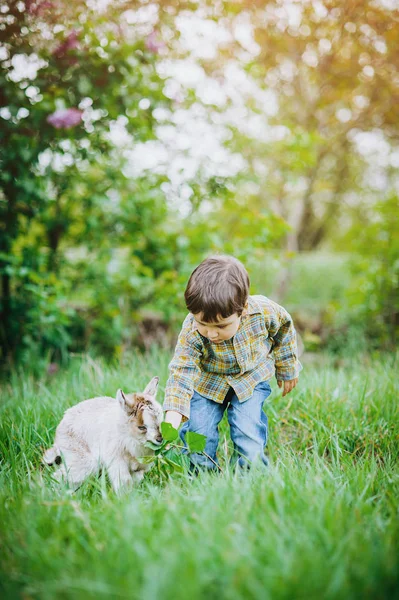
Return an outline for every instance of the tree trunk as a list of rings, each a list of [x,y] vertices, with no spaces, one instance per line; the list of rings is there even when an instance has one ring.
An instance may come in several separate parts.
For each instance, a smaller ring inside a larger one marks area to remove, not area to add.
[[[312,202],[311,198],[319,169],[325,153],[323,148],[319,153],[316,163],[309,173],[308,178],[309,182],[302,200],[302,208],[299,212],[299,223],[295,217],[291,218],[291,223],[292,229],[287,233],[285,241],[285,250],[286,254],[285,263],[280,272],[275,292],[275,296],[278,301],[282,302],[287,292],[291,277],[291,266],[293,256],[297,253],[300,248],[301,235],[307,227],[310,220],[314,218]],[[289,216],[285,210],[284,218],[289,222]]]
[[[58,273],[58,250],[61,239],[68,227],[69,223],[66,215],[62,213],[61,204],[61,197],[67,187],[66,185],[59,188],[55,204],[55,214],[53,220],[48,223],[46,235],[50,251],[48,262],[48,268],[50,272]]]
[[[47,238],[50,250],[48,262],[48,268],[50,272],[58,272],[58,249],[61,238],[65,230],[65,225],[61,223],[53,223],[49,228],[47,232]]]
[[[312,197],[315,185],[321,164],[327,152],[326,149],[321,149],[314,166],[311,170],[309,176],[309,183],[302,200],[302,217],[297,232],[297,248],[300,250],[309,250],[309,240],[315,221],[315,217]]]
[[[328,205],[324,215],[312,232],[309,239],[310,249],[316,249],[327,235],[332,219],[338,214],[340,207],[340,202],[342,194],[345,190],[346,180],[349,171],[347,154],[346,150],[347,146],[347,142],[345,142],[342,147],[342,152],[335,175],[335,187],[332,201]]]
[[[12,232],[16,230],[16,221],[9,205],[4,220],[4,231],[1,232],[0,241],[0,251],[4,258],[0,258],[1,286],[1,292],[0,337],[1,359],[4,361],[11,355],[15,344],[12,333],[12,325],[13,321],[11,293],[11,275],[5,271],[9,264],[7,257],[11,251]]]
[[[6,360],[11,350],[11,337],[10,333],[11,313],[10,278],[10,274],[3,273],[1,278],[2,282],[1,291],[2,289],[1,305],[2,303],[1,318],[0,341],[2,358]],[[0,268],[4,268],[4,262]]]
[[[13,179],[9,184],[3,188],[3,192],[6,203],[6,207],[2,215],[2,226],[0,229],[0,252],[3,256],[0,260],[1,284],[0,343],[1,355],[0,359],[3,363],[10,358],[16,346],[16,338],[14,326],[14,321],[12,295],[12,282],[11,275],[5,271],[10,262],[6,258],[11,254],[12,244],[16,237],[18,230],[17,197],[17,191],[13,184]],[[14,180],[18,177],[14,171],[11,174]]]

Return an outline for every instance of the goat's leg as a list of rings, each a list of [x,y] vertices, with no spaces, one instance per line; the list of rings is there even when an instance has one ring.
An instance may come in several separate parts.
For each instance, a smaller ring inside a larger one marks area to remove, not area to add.
[[[139,485],[143,479],[146,472],[150,470],[152,464],[144,464],[137,461],[133,459],[130,463],[130,470],[132,478],[134,485]]]
[[[145,471],[143,470],[137,470],[132,473],[132,479],[134,483],[135,484],[139,485],[143,479],[145,474]]]
[[[66,482],[68,477],[66,467],[62,464],[61,464],[52,475],[52,479],[59,483],[63,481],[65,481]]]
[[[64,481],[74,492],[78,489],[87,477],[97,470],[93,468],[93,461],[91,455],[74,452],[69,450],[62,454],[63,462],[54,474],[53,476],[58,482]]]
[[[115,492],[119,492],[123,488],[129,487],[132,483],[132,477],[130,473],[128,464],[122,460],[114,460],[107,468],[109,477],[113,488]]]

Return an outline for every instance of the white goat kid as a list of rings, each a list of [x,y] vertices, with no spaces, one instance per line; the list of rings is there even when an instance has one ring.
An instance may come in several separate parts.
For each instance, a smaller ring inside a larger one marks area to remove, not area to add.
[[[115,491],[123,487],[139,483],[152,465],[140,462],[140,458],[153,454],[153,450],[144,446],[147,441],[159,445],[163,442],[160,427],[163,417],[162,406],[155,400],[159,378],[154,376],[142,393],[125,394],[119,389],[115,397],[97,397],[83,401],[67,410],[56,431],[54,446],[44,453],[43,460],[47,465],[60,465],[53,476],[59,481],[64,478],[73,489],[77,489],[88,476],[99,472],[100,468],[105,468]]]

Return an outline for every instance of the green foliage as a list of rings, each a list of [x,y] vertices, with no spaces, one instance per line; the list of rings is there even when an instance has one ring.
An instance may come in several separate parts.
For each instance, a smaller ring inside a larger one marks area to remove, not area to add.
[[[174,441],[179,438],[178,433],[178,431],[169,423],[163,422],[161,425],[161,432],[164,440],[168,442],[169,441],[170,442]]]
[[[84,244],[88,250],[110,248],[112,236],[133,240],[133,252],[147,254],[147,263],[158,251],[157,225],[163,220],[164,199],[152,191],[159,186],[159,181],[137,182],[134,198],[123,174],[123,160],[116,153],[108,135],[111,127],[120,116],[127,132],[137,141],[154,138],[154,121],[151,110],[143,111],[138,106],[141,98],[149,98],[153,108],[170,106],[170,100],[163,95],[163,83],[156,71],[157,54],[146,47],[146,38],[134,36],[118,27],[123,5],[110,6],[106,12],[61,2],[50,10],[46,3],[6,3],[4,7],[0,37],[7,57],[0,76],[2,106],[7,108],[1,119],[0,138],[0,274],[2,281],[1,311],[3,326],[0,333],[1,359],[16,356],[40,340],[55,352],[71,347],[68,327],[77,332],[76,311],[69,307],[63,312],[59,307],[69,290],[76,289],[75,277],[65,278],[63,269],[69,267],[64,250]],[[36,75],[13,68],[19,60],[34,57],[40,62]],[[15,259],[26,274],[21,278],[11,266]],[[117,335],[105,345],[115,350]],[[136,287],[143,288],[146,284],[144,275]],[[41,283],[32,281],[36,268]],[[58,115],[60,111],[68,113],[63,122]],[[110,320],[105,309],[104,321]]]
[[[200,434],[193,432],[187,432],[186,437],[186,441],[190,452],[195,453],[199,453],[204,452],[206,444],[206,437]]]
[[[50,347],[55,359],[59,360],[63,358],[71,344],[71,338],[68,332],[68,327],[76,315],[73,308],[64,304],[66,288],[65,283],[58,279],[55,275],[40,268],[41,257],[34,261],[34,266],[28,266],[28,262],[21,257],[3,255],[1,273],[6,274],[13,278],[15,293],[12,303],[12,309],[15,317],[10,325],[10,329],[15,343],[21,350],[19,357],[23,362],[30,359],[32,355],[44,355]]]
[[[285,224],[263,209],[234,202],[223,178],[200,177],[200,182],[193,181],[192,214],[180,221],[168,207],[161,187],[165,178],[154,173],[132,179],[126,168],[126,150],[135,144],[156,138],[155,109],[180,110],[164,92],[165,83],[156,67],[160,58],[157,43],[167,49],[163,36],[173,43],[172,21],[179,8],[172,2],[159,5],[156,37],[150,41],[126,17],[127,4],[117,1],[102,10],[62,1],[50,9],[47,3],[6,3],[2,13],[0,35],[7,56],[0,75],[2,112],[0,134],[0,256],[1,298],[0,361],[20,360],[34,352],[50,352],[56,361],[68,351],[77,352],[90,348],[109,357],[121,353],[136,343],[146,347],[151,344],[142,331],[143,313],[153,315],[164,328],[174,329],[184,314],[182,294],[189,271],[210,251],[238,251],[243,257],[274,242]],[[32,59],[32,47],[39,63],[36,75],[14,70],[15,61]],[[124,150],[115,145],[108,133],[118,122],[130,138]],[[213,205],[207,221],[198,210],[206,199]],[[140,1],[128,7],[133,12],[141,8]],[[140,100],[146,99],[150,107],[141,108]]]
[[[265,127],[259,136],[256,128],[241,126],[234,134],[231,144],[247,159],[246,176],[257,182],[259,199],[266,209],[270,207],[295,226],[286,239],[288,249],[313,250],[333,241],[339,231],[353,220],[353,205],[367,209],[367,196],[377,197],[378,193],[369,183],[374,174],[364,177],[371,164],[376,162],[377,152],[366,159],[355,141],[357,134],[366,132],[377,137],[396,151],[397,147],[398,121],[395,108],[399,92],[399,84],[389,74],[396,69],[397,59],[396,40],[399,32],[398,5],[362,0],[344,7],[336,0],[320,3],[306,2],[298,6],[297,25],[281,7],[281,0],[260,0],[256,2],[233,3],[228,1],[224,3],[226,13],[234,15],[245,7],[246,17],[252,25],[257,48],[254,53],[248,52],[245,69],[265,94],[255,94],[245,108],[245,118]],[[231,52],[239,63],[242,48],[232,45]],[[267,97],[278,104],[278,109],[267,111]],[[386,159],[379,162],[379,167],[390,172],[388,153]]]
[[[183,454],[179,451],[185,447],[175,441],[180,440],[178,431],[170,423],[162,422],[161,427],[163,441],[161,445],[157,445],[147,441],[146,446],[152,449],[155,453],[151,456],[145,457],[145,462],[153,465],[152,475],[158,482],[163,482],[175,473],[183,473],[187,475],[190,461],[189,457],[190,453],[200,453],[204,452],[206,441],[206,436],[192,432],[188,432],[186,438],[188,453]]]
[[[397,306],[395,298],[397,250],[388,251],[383,242],[388,217],[364,217],[363,191],[374,200],[376,193],[363,182],[365,158],[358,153],[352,136],[359,132],[375,132],[393,146],[397,137],[396,100],[399,90],[393,74],[396,65],[397,11],[381,6],[352,6],[345,10],[334,1],[322,19],[311,2],[301,7],[301,25],[288,27],[278,1],[203,6],[215,27],[226,22],[233,32],[243,10],[252,27],[260,52],[244,51],[237,38],[219,48],[214,60],[194,58],[220,89],[231,65],[248,78],[247,84],[221,106],[202,104],[208,122],[232,124],[223,134],[229,152],[237,151],[246,167],[236,176],[215,176],[208,164],[188,181],[192,194],[185,202],[184,219],[165,197],[166,176],[147,170],[145,177],[133,177],[127,166],[127,156],[136,143],[157,139],[157,125],[177,126],[186,107],[201,108],[193,85],[172,99],[158,63],[180,57],[180,30],[174,21],[180,11],[198,13],[196,3],[163,2],[150,4],[117,0],[99,8],[92,3],[50,2],[3,2],[0,17],[1,68],[0,79],[0,262],[1,295],[0,362],[27,361],[36,353],[58,360],[69,353],[90,350],[108,357],[119,356],[135,346],[146,347],[157,341],[169,346],[184,315],[183,289],[191,269],[210,252],[228,252],[240,257],[254,276],[254,289],[284,302],[283,285],[276,285],[270,294],[269,280],[262,271],[269,250],[286,246],[280,267],[283,274],[296,250],[311,250],[327,242],[333,244],[343,223],[356,224],[351,233],[360,244],[356,251],[364,257],[355,267],[362,274],[352,295],[351,327],[366,331],[362,324],[375,323],[367,332],[376,344],[394,345],[397,326]],[[311,287],[293,272],[287,302],[301,313],[322,310],[329,326],[345,317],[340,294],[343,285],[319,284],[319,274]],[[304,323],[309,348],[316,349],[323,336]],[[128,142],[120,145],[109,134],[118,124]],[[19,60],[38,60],[37,69],[14,69]],[[154,10],[156,25],[144,25],[141,16]],[[349,329],[331,333],[337,346]],[[300,304],[296,298],[307,291],[313,296]],[[165,109],[166,120],[157,121],[157,109]],[[349,253],[357,244],[348,244]]]
[[[357,338],[364,338],[364,343],[374,348],[383,346],[392,349],[396,347],[399,328],[399,242],[397,231],[398,199],[395,194],[380,202],[370,209],[369,221],[362,223],[356,223],[343,242],[350,246],[353,253],[351,260],[351,270],[352,274],[351,283],[348,289],[348,311],[347,320]]]

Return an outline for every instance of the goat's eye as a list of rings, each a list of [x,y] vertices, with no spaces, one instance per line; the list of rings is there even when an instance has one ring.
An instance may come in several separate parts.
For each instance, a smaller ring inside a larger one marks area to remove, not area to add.
[[[144,432],[147,431],[147,427],[145,426],[139,426],[138,428],[139,430]]]

